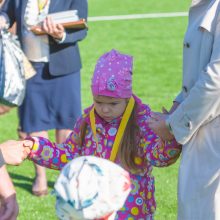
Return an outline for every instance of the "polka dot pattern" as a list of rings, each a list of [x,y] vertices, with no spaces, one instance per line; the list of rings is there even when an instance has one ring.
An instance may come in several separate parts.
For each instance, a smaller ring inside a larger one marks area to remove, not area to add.
[[[133,60],[132,56],[120,53],[119,51],[113,49],[100,57],[97,62],[93,76],[92,81],[92,89],[93,95],[100,95],[113,97],[120,98],[127,98],[131,97],[132,93],[132,74]]]

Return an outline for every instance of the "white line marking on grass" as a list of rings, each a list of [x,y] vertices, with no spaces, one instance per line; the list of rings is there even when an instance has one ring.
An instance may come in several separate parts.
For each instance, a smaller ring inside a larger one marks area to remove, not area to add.
[[[186,12],[173,12],[171,13],[157,13],[141,14],[123,15],[110,16],[106,16],[90,17],[89,16],[88,21],[92,21],[94,22],[99,21],[103,21],[120,20],[138,19],[155,18],[172,17],[179,17],[188,16],[188,13]]]

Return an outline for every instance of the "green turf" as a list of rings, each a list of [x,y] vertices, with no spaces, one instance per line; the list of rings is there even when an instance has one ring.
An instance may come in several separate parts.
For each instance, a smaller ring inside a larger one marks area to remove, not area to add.
[[[88,1],[89,5],[89,16],[98,16],[115,15],[136,14],[155,13],[162,12],[177,12],[186,11],[190,1],[188,0],[156,0],[135,0],[137,1],[131,0],[90,0]]]
[[[84,108],[92,102],[92,97],[90,93],[90,81],[96,61],[101,54],[113,48],[120,50],[125,53],[132,54],[134,57],[133,89],[135,94],[142,98],[143,101],[151,106],[154,111],[159,111],[162,106],[169,108],[181,85],[181,70],[182,48],[183,37],[187,22],[187,17],[178,17],[174,18],[164,18],[148,19],[94,22],[89,22],[89,30],[87,38],[80,45],[83,64],[82,75],[82,103]],[[31,187],[34,175],[34,170],[31,162],[26,161],[19,167],[7,167],[10,173],[16,187],[18,199],[20,207],[20,214],[17,220],[35,220],[56,219],[54,206],[55,200],[52,195],[42,198],[36,198],[31,195]],[[138,0],[134,1],[128,0],[119,1],[113,0],[89,0],[89,16],[117,15],[164,12],[186,11],[189,4],[189,0],[175,0],[177,1],[165,0],[158,1],[152,0]],[[156,200],[158,205],[155,218],[157,220],[175,220],[177,209],[176,189],[177,185],[178,162],[169,168],[155,168],[153,171],[156,177]],[[5,140],[17,138],[16,132],[17,124],[17,120],[16,109],[13,109],[10,113],[4,116],[0,117],[0,143]],[[55,180],[59,172],[57,171],[47,170],[50,190],[51,192]],[[52,139],[53,139],[53,132],[49,132]]]

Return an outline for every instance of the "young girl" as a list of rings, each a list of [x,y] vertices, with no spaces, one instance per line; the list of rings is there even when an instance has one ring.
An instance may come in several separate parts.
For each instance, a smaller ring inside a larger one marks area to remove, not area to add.
[[[142,103],[140,99],[132,93],[132,73],[133,59],[131,56],[122,54],[114,49],[99,58],[94,73],[91,86],[94,104],[84,110],[83,116],[79,118],[74,127],[73,131],[63,144],[56,144],[42,137],[30,137],[23,143],[32,149],[29,157],[38,164],[53,169],[61,169],[67,163],[78,156],[92,155],[113,161],[128,171],[131,179],[132,189],[127,199],[123,208],[117,212],[116,219],[136,219],[141,220],[152,219],[156,208],[154,193],[154,178],[152,175],[152,166],[162,167],[167,166],[175,162],[179,156],[181,151],[181,147],[175,140],[169,141],[164,141],[153,132],[148,126],[148,120],[151,114],[149,106]]]

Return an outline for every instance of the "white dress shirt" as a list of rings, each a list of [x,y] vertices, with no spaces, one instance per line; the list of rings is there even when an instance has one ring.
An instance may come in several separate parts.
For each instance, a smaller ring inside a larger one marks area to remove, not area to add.
[[[35,62],[49,62],[49,44],[48,35],[35,35],[31,30],[30,32],[30,27],[39,23],[48,14],[50,1],[47,2],[47,3],[41,12],[40,14],[39,11],[38,4],[37,0],[28,0],[24,16],[26,27],[24,38],[22,39],[24,47],[24,51],[29,60]]]

